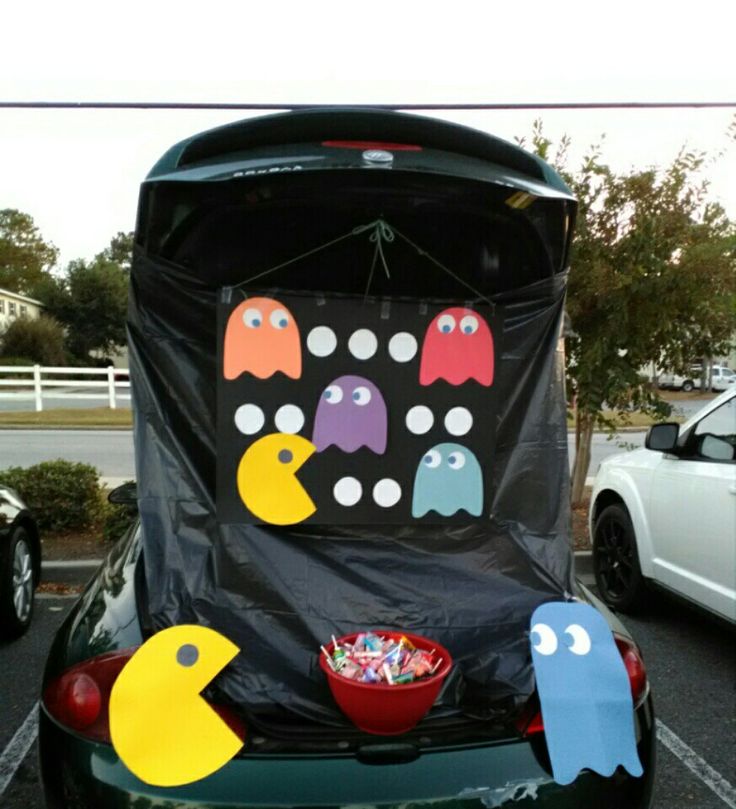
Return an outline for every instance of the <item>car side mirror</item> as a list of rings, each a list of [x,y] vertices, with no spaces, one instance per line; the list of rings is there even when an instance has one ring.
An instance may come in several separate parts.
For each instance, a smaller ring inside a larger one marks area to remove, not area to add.
[[[677,423],[664,423],[651,426],[645,438],[645,447],[650,450],[673,453],[676,453],[679,449],[677,443],[679,436],[679,431],[680,425]]]
[[[134,481],[129,481],[109,491],[108,502],[114,505],[118,505],[127,507],[132,511],[137,511],[137,483]]]

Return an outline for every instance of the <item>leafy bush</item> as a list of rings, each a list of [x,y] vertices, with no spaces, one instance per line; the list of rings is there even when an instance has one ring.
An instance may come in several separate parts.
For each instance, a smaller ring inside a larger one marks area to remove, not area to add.
[[[28,357],[10,356],[5,356],[0,354],[0,366],[27,367],[32,366],[35,364],[34,360]],[[22,377],[27,379],[27,376]]]
[[[0,354],[0,365],[11,366],[15,368],[28,368],[36,363],[29,357],[5,357]],[[3,379],[19,379],[28,382],[31,378],[27,370],[20,373],[14,373],[11,371],[5,371],[1,374]]]
[[[64,348],[65,335],[63,327],[53,318],[42,314],[37,320],[22,317],[13,321],[3,335],[0,346],[0,354],[10,356],[33,358],[32,364],[36,363],[48,366],[64,366],[66,361],[66,354]]]
[[[90,465],[62,460],[41,463],[27,468],[15,467],[0,471],[0,483],[16,490],[33,512],[42,531],[61,532],[87,529],[99,519],[101,509],[98,471]]]

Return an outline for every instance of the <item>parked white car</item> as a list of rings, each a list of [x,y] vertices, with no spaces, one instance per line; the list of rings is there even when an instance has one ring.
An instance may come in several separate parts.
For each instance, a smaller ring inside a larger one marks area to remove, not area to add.
[[[648,432],[645,448],[607,458],[601,464],[592,493],[589,524],[593,545],[593,561],[596,580],[601,596],[610,605],[627,613],[644,607],[648,583],[656,583],[736,623],[736,386],[731,386],[683,425],[657,424]]]
[[[663,373],[659,375],[658,384],[660,388],[668,388],[680,390],[687,392],[700,388],[702,371],[700,366],[692,366],[689,375],[681,375],[669,373]],[[729,389],[731,385],[736,386],[736,372],[724,366],[714,365],[712,369],[711,386],[713,391],[724,391]]]

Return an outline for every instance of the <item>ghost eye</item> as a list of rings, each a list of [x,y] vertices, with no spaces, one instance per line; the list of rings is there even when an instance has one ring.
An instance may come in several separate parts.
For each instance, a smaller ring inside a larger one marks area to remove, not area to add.
[[[356,388],[355,388],[352,394],[352,397],[356,404],[360,406],[364,406],[368,404],[371,400],[371,392],[367,387],[361,386]]]
[[[466,315],[460,322],[460,327],[461,331],[465,334],[474,334],[478,329],[479,324],[477,317],[470,315]]]
[[[271,314],[269,318],[271,325],[275,328],[281,330],[285,328],[288,324],[288,313],[282,309],[276,309]]]
[[[466,460],[465,454],[461,452],[452,452],[448,457],[447,461],[449,466],[453,469],[458,470],[462,468],[465,464]]]
[[[548,656],[554,654],[557,649],[558,643],[557,638],[553,630],[547,624],[538,623],[533,626],[530,633],[537,636],[538,640],[533,646],[534,650],[543,655]]]
[[[261,326],[263,319],[261,311],[256,308],[247,308],[243,315],[243,320],[247,328],[257,328]]]
[[[325,390],[322,397],[331,404],[337,404],[341,402],[343,397],[343,390],[337,385],[330,385]]]
[[[455,329],[456,322],[453,316],[445,314],[440,317],[437,322],[437,327],[440,332],[444,334],[450,333]]]
[[[441,457],[440,453],[436,450],[431,450],[423,457],[423,462],[427,467],[432,468],[436,468],[440,465],[441,461]]]
[[[567,627],[565,634],[570,636],[573,640],[572,644],[568,645],[569,651],[577,655],[583,656],[589,654],[591,647],[591,640],[587,631],[580,625],[574,624]]]

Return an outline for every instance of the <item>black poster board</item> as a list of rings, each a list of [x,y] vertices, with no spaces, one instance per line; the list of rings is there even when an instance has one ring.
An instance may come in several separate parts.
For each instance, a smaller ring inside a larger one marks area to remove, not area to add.
[[[495,441],[496,388],[494,384],[502,319],[500,309],[485,303],[411,301],[224,288],[218,306],[217,465],[217,516],[220,523],[323,524],[361,524],[464,523],[487,520],[491,500],[488,488]]]

